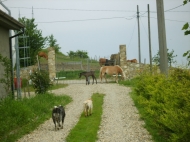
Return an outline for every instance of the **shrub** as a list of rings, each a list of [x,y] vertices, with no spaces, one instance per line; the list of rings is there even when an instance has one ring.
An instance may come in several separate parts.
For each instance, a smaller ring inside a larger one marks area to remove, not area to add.
[[[51,85],[50,83],[49,74],[45,71],[39,71],[41,72],[37,71],[33,71],[35,72],[29,77],[31,78],[33,87],[34,87],[35,93],[39,94],[43,94],[47,92]]]
[[[190,92],[189,88],[190,84],[190,73],[186,70],[179,69],[175,69],[167,76],[160,74],[153,75],[149,74],[145,74],[141,75],[139,80],[135,87],[136,101],[140,107],[144,109],[142,116],[145,120],[149,120],[152,128],[157,130],[157,135],[162,137],[166,141],[176,141],[185,142],[189,141],[190,137]]]

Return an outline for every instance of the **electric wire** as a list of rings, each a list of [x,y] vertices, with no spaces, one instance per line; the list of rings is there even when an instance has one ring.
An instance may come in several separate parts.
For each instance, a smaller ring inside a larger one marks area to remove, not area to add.
[[[33,8],[25,7],[9,7],[12,8],[16,8],[31,9],[47,10],[60,10],[69,11],[67,10],[74,11],[94,11],[103,12],[101,11],[108,12],[135,12],[137,11],[127,10],[97,10],[81,9],[64,9],[48,8],[35,8],[31,7]],[[54,21],[40,22],[34,22],[37,23],[53,23],[68,22],[76,22],[87,21],[102,20],[117,19],[121,19],[123,18],[127,20],[131,20],[136,16],[132,15],[134,16],[129,16],[132,18],[121,17],[117,17],[105,18],[91,19],[75,20],[58,21]],[[182,3],[181,5],[171,8],[167,10],[164,11],[167,12],[181,12],[179,11],[170,11],[173,10],[182,6],[184,5]],[[170,19],[166,19],[164,20],[173,21],[180,22],[184,22],[186,21],[182,21]],[[140,11],[145,13],[140,14],[140,17],[145,17],[147,16],[142,16],[148,12],[146,11]],[[151,13],[156,13],[158,12],[151,11]],[[190,12],[190,11],[180,11],[183,12]],[[152,17],[149,18],[153,18],[157,19],[158,18]]]
[[[94,19],[90,19],[76,20],[72,20],[58,21],[54,21],[40,22],[34,22],[39,24],[42,23],[54,23],[67,22],[77,22],[86,21],[90,21],[103,20],[117,19],[122,19],[131,20],[136,17],[129,18],[129,19],[125,17],[113,17],[109,18],[102,18]]]
[[[128,48],[129,50],[131,42],[134,32],[134,31],[136,28],[136,24],[134,24],[134,25],[131,37],[129,41]],[[135,20],[135,22],[136,22],[136,21]]]
[[[164,11],[165,12],[167,12],[180,7],[184,5],[182,4],[180,5],[175,7]]]
[[[168,21],[181,22],[186,22],[188,21],[183,21],[171,19],[164,19]],[[150,18],[154,19],[158,19],[155,17],[150,17]],[[147,16],[140,16],[143,17],[149,17]]]
[[[70,11],[89,11],[104,12],[135,12],[137,11],[127,10],[97,10],[83,9],[63,9],[49,8],[36,8],[32,7],[34,8],[26,7],[8,7],[10,8],[25,9],[29,9],[44,10],[55,10]]]

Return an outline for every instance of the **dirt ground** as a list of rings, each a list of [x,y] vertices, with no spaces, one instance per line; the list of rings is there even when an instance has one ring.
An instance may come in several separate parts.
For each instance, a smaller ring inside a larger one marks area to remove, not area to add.
[[[63,129],[56,131],[54,130],[54,126],[53,122],[51,118],[38,127],[38,128],[29,134],[26,135],[17,141],[20,142],[66,142],[65,139],[69,133],[72,128],[76,125],[83,110],[83,103],[86,99],[90,98],[93,93],[101,93],[105,94],[103,108],[103,113],[100,128],[97,134],[98,138],[97,142],[152,142],[151,137],[145,128],[143,127],[144,123],[140,118],[137,110],[132,100],[129,95],[130,88],[126,87],[113,83],[100,83],[92,85],[85,85],[85,83],[71,83],[68,87],[55,90],[51,91],[56,95],[61,95],[65,94],[71,97],[74,100],[65,107],[66,115]]]

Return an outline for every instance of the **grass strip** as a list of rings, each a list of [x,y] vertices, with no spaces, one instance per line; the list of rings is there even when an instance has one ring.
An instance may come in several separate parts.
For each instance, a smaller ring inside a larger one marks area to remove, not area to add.
[[[71,142],[95,142],[97,139],[97,131],[99,130],[99,126],[101,121],[102,109],[104,94],[102,94],[96,93],[92,95],[93,107],[93,112],[91,116],[85,117],[84,112],[81,115],[79,120],[77,124],[70,132],[66,139],[66,141]]]
[[[64,106],[73,100],[69,96],[63,95],[65,96],[56,96],[52,94],[40,94],[29,99],[25,98],[22,100],[17,101],[12,99],[8,98],[5,99],[0,101],[0,113],[3,115],[0,115],[0,141],[3,142],[13,142],[15,141],[24,135],[34,130],[41,124],[46,120],[48,120],[51,116],[51,111],[53,107],[53,106],[61,104]]]

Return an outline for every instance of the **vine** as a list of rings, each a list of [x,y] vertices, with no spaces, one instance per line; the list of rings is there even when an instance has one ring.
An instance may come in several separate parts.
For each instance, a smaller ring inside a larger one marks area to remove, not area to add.
[[[5,77],[1,78],[0,79],[0,83],[2,83],[5,90],[8,95],[12,94],[11,93],[11,66],[12,68],[11,60],[6,57],[3,57],[0,53],[0,62],[1,64],[4,68],[4,72],[3,76]]]

